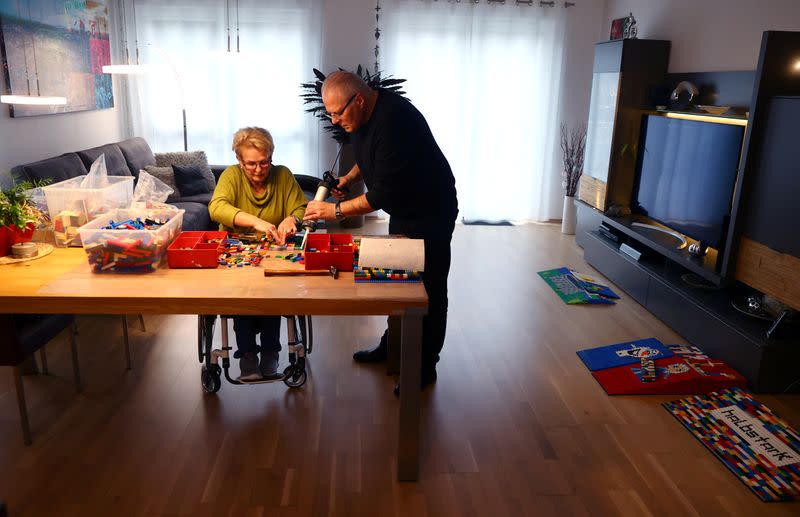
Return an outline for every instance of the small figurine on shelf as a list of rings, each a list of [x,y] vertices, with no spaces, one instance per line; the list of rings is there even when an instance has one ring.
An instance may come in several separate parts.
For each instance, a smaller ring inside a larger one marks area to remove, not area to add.
[[[636,25],[636,21],[631,11],[625,20],[623,32],[623,39],[636,39],[638,34],[638,29]]]

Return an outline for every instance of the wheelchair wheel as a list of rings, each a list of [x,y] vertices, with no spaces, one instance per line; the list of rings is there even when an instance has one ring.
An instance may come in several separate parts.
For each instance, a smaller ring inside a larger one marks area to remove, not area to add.
[[[201,369],[201,383],[205,392],[210,394],[217,393],[221,387],[221,368],[217,365],[213,365],[210,367],[203,365]]]
[[[304,368],[293,365],[288,365],[284,371],[284,378],[283,380],[286,385],[291,388],[297,388],[303,385],[307,379],[307,374]]]

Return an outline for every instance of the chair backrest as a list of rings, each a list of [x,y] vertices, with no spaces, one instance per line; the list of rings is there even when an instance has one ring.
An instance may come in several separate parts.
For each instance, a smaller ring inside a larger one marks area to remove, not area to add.
[[[314,199],[321,179],[313,176],[301,174],[294,174],[294,176],[305,195],[308,201]],[[330,196],[326,199],[329,201],[335,201],[334,197]]]
[[[74,316],[70,315],[55,314],[41,315],[43,314],[20,315],[0,314],[0,333],[4,336],[3,343],[0,347],[0,366],[15,366],[21,363],[31,354],[46,344],[74,321]]]

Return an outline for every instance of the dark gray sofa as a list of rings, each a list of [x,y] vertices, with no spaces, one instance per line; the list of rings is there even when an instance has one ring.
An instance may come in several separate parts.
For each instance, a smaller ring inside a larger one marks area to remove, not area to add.
[[[101,154],[105,154],[106,167],[109,175],[138,177],[139,171],[146,166],[156,164],[155,156],[146,141],[138,136],[130,139],[93,148],[65,154],[56,157],[18,166],[12,172],[15,177],[30,181],[45,180],[55,183],[81,175],[87,174],[91,165]],[[183,230],[190,231],[215,230],[218,226],[212,222],[207,209],[211,198],[211,193],[170,199],[169,203],[185,210],[183,221]]]

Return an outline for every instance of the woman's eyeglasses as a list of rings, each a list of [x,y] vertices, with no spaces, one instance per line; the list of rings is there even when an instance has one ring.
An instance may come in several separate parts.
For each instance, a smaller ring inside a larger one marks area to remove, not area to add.
[[[243,167],[247,170],[252,172],[258,169],[265,170],[271,165],[271,160],[265,160],[260,162],[242,162]]]

